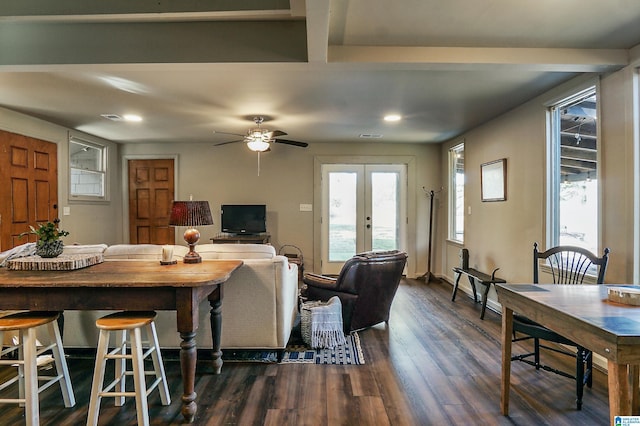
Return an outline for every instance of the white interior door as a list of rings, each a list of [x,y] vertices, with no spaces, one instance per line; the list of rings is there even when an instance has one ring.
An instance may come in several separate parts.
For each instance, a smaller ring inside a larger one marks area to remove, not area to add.
[[[323,274],[338,274],[345,261],[357,253],[373,250],[377,251],[399,249],[406,250],[406,193],[407,189],[406,164],[389,165],[367,164],[323,164],[322,169],[322,250],[321,269]]]

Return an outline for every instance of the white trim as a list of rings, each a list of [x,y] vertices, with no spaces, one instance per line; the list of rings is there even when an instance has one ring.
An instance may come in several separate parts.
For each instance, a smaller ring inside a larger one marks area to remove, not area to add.
[[[464,211],[465,209],[464,198],[462,207],[463,211],[462,219],[463,221],[463,235],[461,240],[456,239],[455,236],[456,212],[457,188],[454,181],[455,172],[454,165],[457,159],[456,155],[460,150],[461,146],[463,154],[466,148],[464,138],[462,140],[448,149],[448,182],[450,189],[448,192],[448,207],[449,213],[448,218],[447,239],[462,245],[464,242]],[[464,171],[465,179],[464,187],[466,188],[466,170]]]
[[[314,205],[322,206],[321,180],[322,176],[322,165],[327,164],[405,164],[407,168],[407,228],[406,243],[408,256],[406,269],[408,277],[416,277],[417,230],[416,163],[414,156],[314,156],[314,182],[313,187]],[[314,226],[313,232],[314,238],[314,254],[312,270],[320,272],[321,252],[321,223],[322,219],[321,208],[314,208],[313,214]]]
[[[110,149],[105,143],[86,135],[81,135],[69,130],[66,144],[67,160],[67,200],[70,204],[77,203],[107,203],[111,200],[110,195],[111,191],[110,184],[111,168],[109,162]],[[70,144],[73,143],[88,145],[101,151],[101,157],[103,170],[99,170],[104,174],[103,190],[104,192],[103,196],[85,195],[72,195],[71,158],[71,153]]]
[[[633,225],[633,270],[633,282],[637,284],[640,282],[640,186],[640,68],[636,68],[633,73],[632,80],[633,93],[632,98],[633,154]]]
[[[558,111],[566,105],[574,103],[580,98],[593,91],[596,97],[596,137],[599,145],[596,153],[596,157],[598,165],[596,175],[598,183],[597,230],[597,253],[602,245],[602,238],[603,228],[602,224],[603,214],[601,169],[602,162],[601,133],[600,119],[601,115],[600,88],[600,78],[591,78],[581,84],[576,85],[573,90],[565,90],[562,96],[556,96],[553,103],[549,102],[544,104],[547,108],[546,117],[547,121],[546,130],[546,151],[545,214],[545,222],[544,227],[546,248],[559,245],[559,196],[557,192],[560,185],[559,179],[560,159],[560,141],[556,141],[560,133],[560,119]]]

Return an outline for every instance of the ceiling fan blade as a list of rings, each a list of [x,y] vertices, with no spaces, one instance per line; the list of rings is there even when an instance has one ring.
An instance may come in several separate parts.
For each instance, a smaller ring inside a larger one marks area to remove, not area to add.
[[[284,136],[288,134],[287,133],[280,130],[273,130],[272,133],[272,137]]]
[[[213,134],[217,134],[232,135],[244,137],[246,135],[231,132],[227,132],[221,131],[213,130]]]
[[[214,144],[214,146],[219,146],[233,143],[242,142],[245,140],[243,139],[238,139],[240,140],[235,140],[223,142]]]
[[[296,141],[291,140],[279,139],[274,139],[275,144],[276,143],[279,143],[291,145],[301,147],[307,147],[309,143]]]

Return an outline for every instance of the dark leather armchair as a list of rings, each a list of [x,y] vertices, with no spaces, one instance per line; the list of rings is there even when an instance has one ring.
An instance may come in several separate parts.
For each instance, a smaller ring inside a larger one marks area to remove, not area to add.
[[[309,273],[304,274],[303,281],[306,286],[302,293],[303,298],[326,301],[333,296],[338,296],[342,304],[343,327],[346,334],[358,330],[375,325],[383,321],[388,323],[391,305],[399,284],[406,262],[407,256],[405,252],[395,250],[382,252],[368,252],[357,254],[346,262],[337,278]]]

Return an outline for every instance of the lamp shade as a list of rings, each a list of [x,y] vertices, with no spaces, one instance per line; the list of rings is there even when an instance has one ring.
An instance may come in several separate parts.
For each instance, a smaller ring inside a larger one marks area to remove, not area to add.
[[[170,216],[169,225],[174,226],[189,226],[191,227],[203,225],[211,225],[214,223],[212,217],[208,201],[173,201]]]

